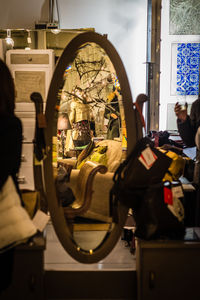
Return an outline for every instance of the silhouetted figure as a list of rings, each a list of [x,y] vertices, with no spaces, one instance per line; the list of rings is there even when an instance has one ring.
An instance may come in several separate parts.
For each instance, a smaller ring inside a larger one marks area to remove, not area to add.
[[[20,120],[16,117],[14,113],[15,105],[15,91],[13,79],[9,70],[5,63],[0,59],[0,138],[1,142],[0,151],[0,191],[10,175],[12,177],[18,192],[20,196],[20,193],[16,175],[19,170],[21,160],[22,138],[22,125]],[[0,254],[0,292],[5,289],[10,285],[12,278],[13,263],[14,253],[14,247],[12,249]]]

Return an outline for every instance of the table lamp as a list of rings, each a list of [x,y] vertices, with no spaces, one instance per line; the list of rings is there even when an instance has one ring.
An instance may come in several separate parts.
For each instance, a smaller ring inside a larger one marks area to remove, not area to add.
[[[62,153],[62,158],[66,157],[65,156],[64,153],[65,147],[66,135],[66,131],[72,129],[69,119],[68,114],[66,113],[61,113],[63,114],[59,115],[57,123],[57,128],[61,133],[61,137]]]

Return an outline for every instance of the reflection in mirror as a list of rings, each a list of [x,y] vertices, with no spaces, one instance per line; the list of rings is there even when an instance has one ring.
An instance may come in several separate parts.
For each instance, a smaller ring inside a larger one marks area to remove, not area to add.
[[[116,75],[113,65],[103,49],[95,43],[89,43],[82,46],[77,53],[76,57],[71,65],[67,66],[63,79],[63,86],[60,91],[59,114],[67,114],[66,119],[68,116],[72,129],[73,130],[67,132],[67,136],[65,148],[65,156],[68,156],[70,149],[75,149],[86,146],[92,140],[114,139],[122,142],[123,150],[126,150],[127,145],[126,140],[126,130],[125,121],[119,82]]]
[[[54,123],[55,125],[53,141],[53,159],[54,163],[57,167],[57,175],[56,184],[57,196],[62,205],[67,223],[70,229],[72,241],[76,244],[77,250],[82,250],[91,253],[100,246],[114,228],[117,217],[114,213],[115,211],[112,203],[109,202],[109,193],[113,183],[112,179],[115,171],[119,165],[126,156],[127,144],[126,125],[120,85],[113,64],[102,47],[95,43],[86,43],[79,47],[74,59],[70,64],[66,66],[63,76],[63,83],[59,91]],[[62,191],[63,186],[60,182],[65,178],[65,187]]]
[[[5,40],[9,37],[11,38],[9,43],[6,43],[5,50],[12,49],[53,49],[55,54],[56,58],[60,57],[67,44],[74,37],[79,34],[89,30],[94,32],[94,29],[90,28],[86,28],[84,29],[62,29],[57,31],[50,29],[41,29],[37,30],[29,29],[0,29],[0,39]]]

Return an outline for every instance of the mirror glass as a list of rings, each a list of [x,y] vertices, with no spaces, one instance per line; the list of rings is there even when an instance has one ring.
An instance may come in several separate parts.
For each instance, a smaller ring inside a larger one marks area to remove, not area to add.
[[[109,200],[109,193],[113,183],[112,179],[116,169],[126,156],[127,144],[126,124],[120,84],[114,67],[110,59],[103,48],[96,43],[92,42],[88,42],[81,45],[77,50],[73,59],[69,64],[65,66],[61,84],[57,96],[57,101],[55,109],[53,136],[53,164],[56,169],[56,188],[58,200],[63,208],[66,223],[70,230],[71,238],[78,249],[91,253],[100,246],[109,234],[115,228],[114,211],[112,205]],[[61,190],[63,187],[60,180],[63,175],[68,182],[64,198]]]

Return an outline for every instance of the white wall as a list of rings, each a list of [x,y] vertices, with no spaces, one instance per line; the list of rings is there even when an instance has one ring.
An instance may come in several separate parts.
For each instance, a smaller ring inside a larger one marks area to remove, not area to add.
[[[67,0],[58,0],[58,6],[60,14],[60,27],[67,29],[84,28],[93,27],[100,34],[108,33],[108,38],[115,47],[125,65],[134,100],[139,93],[144,93],[146,84],[145,64],[146,58],[146,26],[147,0]],[[0,28],[34,28],[35,22],[41,20],[48,21],[48,1],[34,0],[0,0],[1,9]]]
[[[36,21],[43,20],[48,20],[48,0],[0,0],[0,28],[4,29],[5,28],[17,28],[34,29],[35,23]]]
[[[175,104],[178,101],[186,101],[191,104],[198,96],[172,96],[170,93],[170,88],[172,64],[172,43],[200,42],[200,35],[169,35],[169,4],[170,0],[163,0],[162,3],[161,29],[161,64],[160,87],[160,117],[159,126],[160,130],[165,130],[167,127],[167,103],[171,103]],[[175,127],[176,130],[176,121],[175,114],[171,110],[171,115],[169,127]]]

